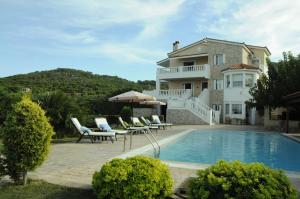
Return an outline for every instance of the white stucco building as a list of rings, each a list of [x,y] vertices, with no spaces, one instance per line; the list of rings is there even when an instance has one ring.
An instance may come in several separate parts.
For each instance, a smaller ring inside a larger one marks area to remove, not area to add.
[[[229,123],[244,123],[255,124],[255,109],[251,109],[246,106],[245,102],[250,99],[249,89],[253,87],[260,75],[268,72],[267,59],[271,54],[267,47],[249,45],[244,43],[222,40],[207,38],[201,40],[181,48],[179,48],[179,41],[173,42],[173,51],[167,54],[167,58],[157,62],[158,66],[156,78],[156,90],[143,92],[154,96],[159,100],[166,101],[168,105],[166,111],[167,119],[169,122],[185,124],[200,124],[205,123],[211,124],[220,122]],[[162,83],[167,84],[167,89],[161,89]]]

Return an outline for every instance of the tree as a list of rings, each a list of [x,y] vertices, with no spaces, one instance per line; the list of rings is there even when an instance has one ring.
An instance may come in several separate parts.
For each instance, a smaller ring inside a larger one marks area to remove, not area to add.
[[[283,53],[283,60],[276,62],[272,62],[268,60],[268,76],[263,75],[258,79],[257,83],[254,87],[250,89],[250,94],[252,95],[252,99],[249,100],[248,104],[260,109],[266,106],[273,108],[280,107],[285,105],[285,100],[284,102],[283,96],[287,95],[300,90],[300,54],[296,58],[292,53]]]
[[[13,110],[8,115],[4,124],[3,142],[4,146],[3,154],[5,157],[7,171],[11,178],[18,182],[22,176],[24,186],[27,182],[27,172],[33,170],[42,164],[49,152],[51,137],[53,134],[53,129],[45,115],[45,113],[39,105],[31,101],[28,97],[24,97],[21,101],[14,105]]]
[[[42,107],[46,112],[46,115],[50,118],[50,122],[54,127],[57,136],[62,137],[65,132],[67,129],[71,129],[70,118],[73,116],[79,117],[81,111],[73,98],[60,91],[56,91],[58,92],[49,93],[39,96],[38,99]]]

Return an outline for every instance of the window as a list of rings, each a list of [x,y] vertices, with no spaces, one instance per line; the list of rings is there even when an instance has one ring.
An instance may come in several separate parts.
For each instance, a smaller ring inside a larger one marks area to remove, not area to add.
[[[232,114],[242,114],[242,104],[232,104]]]
[[[214,57],[214,61],[215,65],[223,65],[224,63],[224,54],[216,54]]]
[[[230,75],[227,75],[226,78],[226,87],[229,88],[230,86]]]
[[[213,104],[212,107],[213,110],[217,111],[221,111],[221,105],[219,104]]]
[[[222,90],[223,88],[223,80],[213,80],[213,89],[216,90]]]
[[[229,113],[230,107],[229,109],[230,105],[229,104],[225,104],[225,114],[228,115],[229,115]]]
[[[253,58],[252,59],[252,64],[255,65],[259,65],[260,63],[260,59],[255,57]]]
[[[252,74],[246,74],[245,77],[245,86],[248,87],[253,87],[254,83],[254,75]]]
[[[234,74],[232,75],[233,87],[242,87],[243,85],[243,75],[241,74]]]
[[[183,66],[190,66],[194,65],[194,61],[185,61],[187,62],[183,62]]]
[[[208,88],[208,82],[202,82],[202,92],[203,90]]]

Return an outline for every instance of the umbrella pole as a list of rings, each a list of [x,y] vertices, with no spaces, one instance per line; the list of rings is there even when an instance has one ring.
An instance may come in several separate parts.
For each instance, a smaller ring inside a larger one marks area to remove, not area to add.
[[[133,132],[131,130],[130,137],[130,151],[132,147],[132,136]],[[132,99],[131,106],[131,112],[132,110],[131,115],[131,121],[133,118],[133,101]]]

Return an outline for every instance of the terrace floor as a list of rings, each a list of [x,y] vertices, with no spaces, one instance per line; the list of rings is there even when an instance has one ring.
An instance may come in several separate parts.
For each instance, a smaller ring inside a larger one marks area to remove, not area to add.
[[[129,135],[127,142],[127,150],[123,153],[123,139],[121,135],[118,140],[112,144],[111,142],[105,141],[101,143],[95,143],[93,144],[87,139],[77,143],[53,144],[49,157],[40,168],[35,171],[30,173],[29,177],[37,179],[41,179],[51,183],[73,187],[90,188],[93,174],[95,171],[99,171],[103,164],[112,158],[128,152],[129,144]],[[237,130],[264,130],[260,127],[244,126],[218,125],[214,126],[198,125],[185,125],[183,126],[175,126],[166,130],[159,130],[156,135],[159,141],[160,140],[190,129],[212,129],[217,128]],[[197,165],[195,167],[188,169],[175,166],[170,167],[171,172],[175,181],[175,188],[179,188],[183,181],[189,177],[195,176]],[[143,135],[134,135],[132,148],[136,149],[149,144],[147,138]],[[290,179],[293,182],[300,192],[300,178],[295,177]]]

